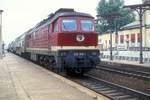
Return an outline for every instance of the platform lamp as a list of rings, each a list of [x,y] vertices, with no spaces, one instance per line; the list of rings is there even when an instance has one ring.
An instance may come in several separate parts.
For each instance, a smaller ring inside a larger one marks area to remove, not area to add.
[[[3,56],[2,51],[2,43],[3,45],[2,40],[2,14],[3,10],[0,10],[0,58],[1,60]]]

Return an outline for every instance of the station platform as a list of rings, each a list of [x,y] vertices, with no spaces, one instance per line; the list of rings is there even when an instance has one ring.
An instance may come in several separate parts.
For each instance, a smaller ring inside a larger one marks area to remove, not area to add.
[[[105,62],[112,63],[121,64],[128,65],[137,66],[141,67],[150,68],[150,63],[146,63],[140,64],[139,61],[134,61],[120,60],[114,60],[106,59],[102,59],[100,60]]]
[[[13,54],[9,53],[2,59],[0,59],[0,100],[108,100],[108,99],[96,93],[95,92],[84,87],[71,81],[66,79],[63,77],[58,75],[39,66],[31,62]],[[94,98],[96,97],[97,99]]]

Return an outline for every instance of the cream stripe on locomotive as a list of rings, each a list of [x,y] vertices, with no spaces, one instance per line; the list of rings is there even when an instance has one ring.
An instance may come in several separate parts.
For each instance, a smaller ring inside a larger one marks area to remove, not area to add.
[[[51,48],[49,50],[52,51],[65,50],[89,50],[98,49],[98,47],[96,46],[51,46]],[[35,51],[33,50],[38,51],[48,51],[48,50],[48,48],[26,48],[27,51],[32,51],[30,50]]]
[[[26,50],[30,51],[30,50],[34,51],[35,50],[44,51],[48,51],[48,48],[26,48]]]
[[[51,51],[64,50],[89,50],[98,49],[98,47],[96,46],[51,46]]]

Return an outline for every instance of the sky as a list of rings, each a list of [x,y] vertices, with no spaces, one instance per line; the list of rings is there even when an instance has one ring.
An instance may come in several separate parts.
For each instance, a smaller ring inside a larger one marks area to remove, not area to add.
[[[100,0],[0,0],[0,9],[4,10],[3,14],[2,15],[2,31],[3,41],[7,44],[26,31],[31,28],[35,25],[40,21],[45,18],[51,13],[54,12],[60,8],[73,8],[77,11],[92,14],[95,18],[96,14],[96,8]],[[127,5],[140,4],[142,0],[125,0],[125,5]]]

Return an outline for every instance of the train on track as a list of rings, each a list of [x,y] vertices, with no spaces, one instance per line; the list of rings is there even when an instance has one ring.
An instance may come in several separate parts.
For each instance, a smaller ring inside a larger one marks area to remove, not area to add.
[[[79,73],[83,73],[93,68],[100,62],[98,44],[98,35],[95,30],[95,26],[94,17],[88,14],[74,11],[74,9],[70,9],[62,8],[51,14],[47,18],[38,23],[36,26],[27,31],[10,43],[8,47],[8,51],[10,51],[14,53],[27,58],[33,61],[38,62],[41,64],[51,68],[58,71],[63,71]]]

